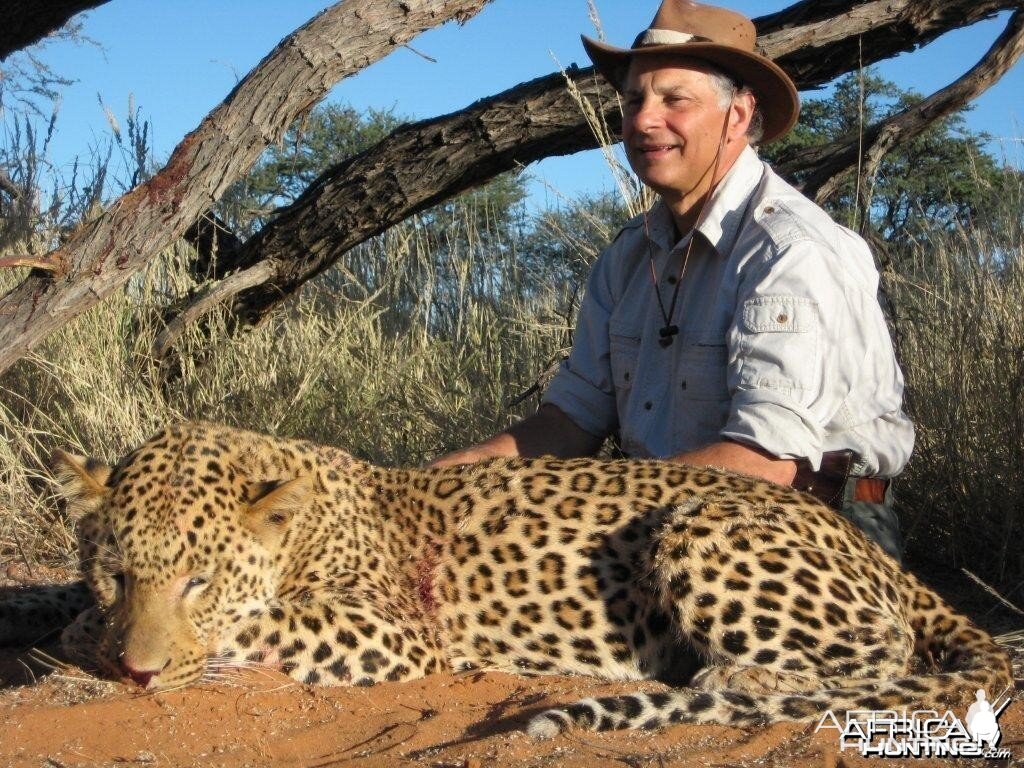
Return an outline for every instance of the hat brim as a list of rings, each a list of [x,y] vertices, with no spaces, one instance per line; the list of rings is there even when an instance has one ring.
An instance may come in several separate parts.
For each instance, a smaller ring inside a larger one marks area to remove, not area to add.
[[[785,71],[767,57],[733,47],[707,42],[694,42],[664,45],[653,45],[628,49],[620,48],[583,36],[583,45],[596,68],[620,93],[630,62],[637,57],[664,55],[674,55],[705,62],[728,74],[753,91],[762,113],[764,128],[761,143],[766,144],[783,137],[795,124],[799,115],[800,104],[797,89]]]

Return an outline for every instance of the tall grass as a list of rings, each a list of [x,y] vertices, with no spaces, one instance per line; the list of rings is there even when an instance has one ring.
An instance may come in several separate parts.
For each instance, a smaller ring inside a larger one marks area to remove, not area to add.
[[[576,291],[564,281],[550,281],[517,255],[515,242],[497,243],[479,207],[487,200],[469,197],[436,213],[430,227],[415,218],[345,257],[345,263],[256,328],[231,336],[220,318],[205,333],[189,332],[180,343],[180,371],[169,378],[150,356],[149,345],[159,329],[160,310],[191,287],[184,264],[188,246],[172,248],[118,294],[52,335],[33,353],[0,378],[0,552],[3,559],[66,560],[72,549],[67,523],[56,516],[45,478],[45,458],[57,446],[113,460],[172,419],[206,419],[344,446],[363,458],[386,464],[413,464],[491,433],[537,405],[533,397],[512,408],[509,403],[567,348]],[[16,283],[16,274],[0,275],[0,291]]]
[[[995,212],[992,225],[942,234],[933,233],[905,251],[883,274],[908,391],[906,406],[915,423],[918,434],[913,458],[897,487],[897,496],[912,553],[956,567],[963,566],[1001,585],[1020,586],[1024,579],[1024,558],[1020,544],[1024,531],[1024,242],[1020,209],[1008,198],[1004,210]]]

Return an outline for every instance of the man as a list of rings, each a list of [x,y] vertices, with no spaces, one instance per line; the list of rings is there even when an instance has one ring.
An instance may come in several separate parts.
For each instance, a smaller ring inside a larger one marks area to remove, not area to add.
[[[864,240],[838,225],[760,161],[751,145],[780,138],[795,124],[800,106],[794,84],[776,64],[754,52],[755,27],[740,13],[681,0],[664,0],[650,28],[627,50],[584,38],[584,45],[597,68],[617,88],[623,100],[623,143],[631,168],[661,198],[649,212],[630,221],[598,259],[589,278],[570,355],[548,387],[538,412],[484,442],[437,459],[433,465],[466,463],[496,456],[593,455],[608,435],[618,433],[625,454],[724,468],[812,491],[842,511],[898,559],[901,548],[898,523],[889,505],[888,480],[902,471],[913,446],[913,426],[901,410],[903,381],[877,298],[878,274]]]

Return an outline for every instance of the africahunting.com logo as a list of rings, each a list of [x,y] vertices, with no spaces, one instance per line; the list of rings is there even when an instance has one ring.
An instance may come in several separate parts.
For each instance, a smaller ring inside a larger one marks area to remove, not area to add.
[[[841,750],[854,750],[863,756],[909,758],[973,757],[993,759],[1010,759],[1011,750],[997,748],[1001,737],[998,719],[1012,699],[1009,687],[990,703],[984,690],[976,691],[976,700],[968,709],[963,721],[950,711],[925,710],[908,712],[859,710],[846,712],[843,719],[837,718],[832,711],[825,712],[814,731],[833,730],[838,732]]]

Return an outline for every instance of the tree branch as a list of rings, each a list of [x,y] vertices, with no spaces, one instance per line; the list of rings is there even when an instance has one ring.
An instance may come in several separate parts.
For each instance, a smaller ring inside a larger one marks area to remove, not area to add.
[[[47,0],[43,2],[36,0],[9,0],[4,4],[3,15],[3,24],[0,28],[0,61],[4,60],[12,53],[34,43],[63,26],[70,18],[78,13],[104,4],[110,0]]]
[[[187,229],[257,158],[269,143],[278,139],[298,116],[312,107],[339,80],[363,68],[421,32],[454,18],[463,21],[481,9],[489,0],[346,0],[324,11],[279,44],[175,150],[166,166],[150,180],[127,193],[97,220],[83,227],[76,237],[49,257],[60,266],[57,280],[31,276],[0,299],[0,373],[47,335],[100,301]]]
[[[955,112],[977,97],[1002,77],[1024,55],[1024,11],[1017,11],[1011,17],[1001,35],[978,63],[956,81],[909,108],[866,129],[861,137],[855,134],[821,147],[801,148],[799,156],[776,163],[776,170],[783,175],[791,175],[810,169],[814,169],[801,186],[803,192],[821,202],[834,195],[846,177],[856,169],[860,154],[867,177],[871,176],[883,157],[895,146],[919,136],[934,122]]]
[[[597,146],[597,141],[565,86],[566,75],[616,132],[621,124],[615,92],[589,69],[572,69],[564,76],[559,72],[516,87],[450,115],[403,126],[370,150],[327,171],[241,250],[218,261],[219,277],[269,258],[276,264],[276,275],[267,284],[249,288],[234,301],[233,313],[240,322],[254,323],[306,281],[328,268],[347,250],[421,210],[485,182],[500,173],[548,156],[568,154]],[[930,39],[1008,7],[1021,7],[1022,0],[876,0],[865,2],[832,0],[822,2],[801,2],[781,13],[758,20],[760,49],[796,73],[796,83],[802,90],[916,46],[917,41]],[[852,46],[863,55],[848,55]]]

